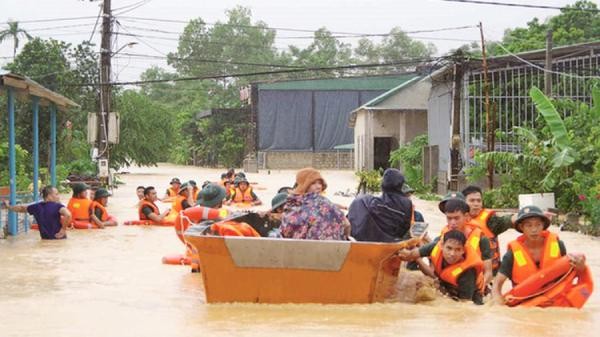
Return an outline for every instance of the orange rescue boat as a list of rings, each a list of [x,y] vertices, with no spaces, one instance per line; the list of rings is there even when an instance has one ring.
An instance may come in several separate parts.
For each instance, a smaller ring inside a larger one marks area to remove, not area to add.
[[[394,243],[384,243],[282,239],[228,236],[226,237],[206,235],[192,227],[185,234],[185,240],[195,247],[199,254],[207,303],[230,302],[282,303],[366,303],[381,302],[393,296],[401,262],[396,253],[400,249],[414,246],[420,242],[420,238]]]

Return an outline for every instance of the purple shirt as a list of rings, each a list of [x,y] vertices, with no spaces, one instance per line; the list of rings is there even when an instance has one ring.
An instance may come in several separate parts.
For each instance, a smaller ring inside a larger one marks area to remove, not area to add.
[[[33,215],[37,222],[39,227],[39,231],[42,239],[56,239],[55,234],[59,232],[62,226],[60,219],[60,208],[66,207],[60,203],[52,202],[40,202],[29,205],[27,208],[27,212],[32,215]]]

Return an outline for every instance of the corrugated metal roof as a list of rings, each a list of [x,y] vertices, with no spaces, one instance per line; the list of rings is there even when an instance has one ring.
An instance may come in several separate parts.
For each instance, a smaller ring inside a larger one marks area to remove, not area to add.
[[[409,73],[400,75],[386,76],[354,77],[324,79],[300,80],[276,82],[272,83],[262,83],[258,84],[259,90],[388,90],[398,86],[419,76],[417,73]]]
[[[355,111],[360,109],[374,106],[400,91],[405,88],[417,82],[423,78],[420,76],[415,76],[415,77],[405,82],[374,98],[363,105],[354,110]]]

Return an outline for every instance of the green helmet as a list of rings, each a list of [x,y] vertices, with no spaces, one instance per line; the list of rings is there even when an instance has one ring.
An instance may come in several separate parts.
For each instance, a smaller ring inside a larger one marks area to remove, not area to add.
[[[95,192],[94,197],[94,199],[99,199],[104,197],[108,197],[111,195],[109,191],[104,188],[100,188]]]
[[[520,209],[517,215],[514,226],[517,231],[522,233],[522,230],[519,225],[522,221],[528,218],[537,217],[541,218],[544,224],[544,229],[548,228],[550,224],[550,220],[539,207],[532,205],[526,206]]]
[[[465,201],[465,199],[464,195],[460,192],[449,192],[449,193],[445,195],[438,205],[439,208],[442,213],[445,213],[444,207],[446,202],[452,199],[459,199]]]

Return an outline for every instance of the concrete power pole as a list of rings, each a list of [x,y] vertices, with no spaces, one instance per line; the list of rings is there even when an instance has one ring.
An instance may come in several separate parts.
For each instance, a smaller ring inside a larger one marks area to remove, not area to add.
[[[101,46],[100,75],[100,109],[98,119],[99,123],[98,142],[98,154],[99,176],[103,179],[107,179],[103,182],[108,184],[108,162],[109,158],[108,125],[109,113],[111,109],[111,58],[112,54],[111,47],[112,19],[111,12],[111,0],[103,0],[103,7],[102,33]]]

